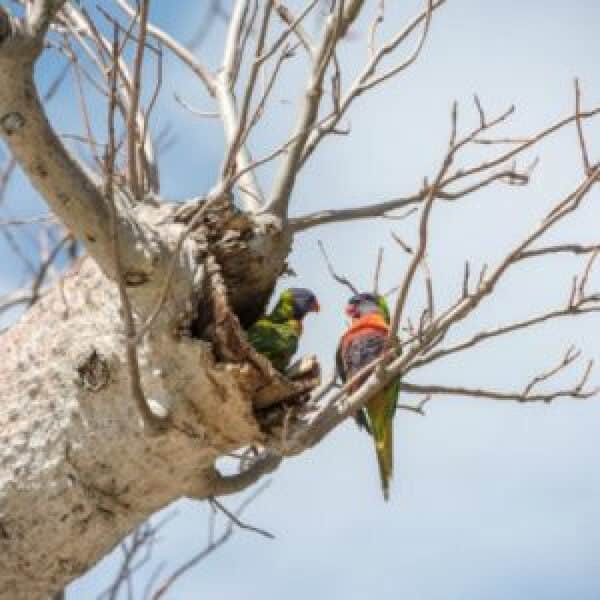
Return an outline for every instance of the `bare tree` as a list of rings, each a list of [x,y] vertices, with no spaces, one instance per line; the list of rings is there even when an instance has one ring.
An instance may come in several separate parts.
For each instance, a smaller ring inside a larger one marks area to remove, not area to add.
[[[489,116],[477,97],[463,120],[455,103],[449,117],[447,146],[436,172],[427,175],[411,195],[349,209],[329,208],[292,218],[290,212],[298,176],[326,138],[348,134],[344,120],[363,95],[400,76],[418,60],[430,33],[430,24],[447,0],[427,0],[417,16],[381,42],[385,3],[360,0],[306,1],[296,13],[280,1],[235,0],[219,69],[213,72],[191,50],[150,20],[150,0],[105,2],[91,15],[76,2],[61,0],[16,1],[15,14],[0,6],[0,132],[9,150],[0,181],[2,191],[18,164],[51,211],[33,222],[4,221],[1,229],[22,259],[29,283],[1,300],[0,311],[21,305],[28,310],[3,336],[0,486],[0,590],[5,598],[46,598],[83,573],[154,512],[182,495],[207,500],[247,489],[289,456],[308,451],[387,383],[399,377],[401,389],[416,398],[401,408],[422,413],[425,402],[445,393],[522,402],[550,402],[557,398],[587,399],[597,392],[590,384],[592,364],[587,362],[569,385],[554,382],[579,361],[580,351],[570,347],[559,360],[521,386],[504,390],[420,381],[419,369],[497,338],[551,321],[600,311],[600,294],[587,289],[598,246],[573,241],[555,246],[546,237],[586,202],[600,174],[587,149],[583,127],[600,109],[582,110],[579,84],[571,114],[524,138],[493,137],[514,111]],[[318,386],[317,366],[311,359],[284,377],[249,346],[243,330],[261,314],[285,265],[295,235],[318,225],[396,216],[409,219],[417,235],[414,249],[398,238],[400,250],[411,255],[406,273],[399,273],[388,349],[379,360],[338,389],[332,376]],[[453,203],[494,185],[528,185],[535,164],[520,165],[529,150],[569,126],[575,128],[583,165],[581,183],[556,203],[500,261],[473,277],[468,259],[455,302],[439,307],[427,261],[431,216],[439,203]],[[199,116],[219,118],[226,143],[220,174],[209,193],[176,204],[160,197],[160,137],[150,130],[152,111],[162,86],[164,52],[178,58],[205,89],[213,105]],[[448,334],[488,300],[509,271],[569,252],[585,259],[561,305],[451,343]],[[83,118],[84,133],[71,141],[86,148],[79,157],[46,117],[43,95],[34,78],[35,67],[48,51],[62,56],[79,87],[75,100]],[[253,157],[248,146],[258,122],[267,121],[274,91],[290,59],[303,60],[307,70],[303,93],[296,100],[294,124],[280,145]],[[365,64],[348,84],[338,50],[360,15],[370,20]],[[35,265],[13,238],[12,227],[36,225],[41,259]],[[214,465],[218,457],[247,448],[237,474],[224,476]],[[76,239],[86,251],[65,274],[48,283],[58,256],[77,257]],[[132,540],[117,588],[130,572],[132,550],[153,538],[154,530],[146,529]],[[408,314],[408,298],[423,284],[426,300],[418,314]],[[483,144],[494,154],[470,165],[468,150]],[[275,170],[267,186],[261,185],[256,172],[268,162]],[[105,104],[102,118],[88,107],[92,94]],[[238,517],[231,512],[229,528],[206,551],[226,540]],[[305,23],[316,15],[320,26],[314,36]]]

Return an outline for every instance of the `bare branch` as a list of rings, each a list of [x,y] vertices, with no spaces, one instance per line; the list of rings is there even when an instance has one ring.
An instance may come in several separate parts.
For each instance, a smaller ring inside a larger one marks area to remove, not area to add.
[[[191,114],[198,117],[203,118],[207,118],[212,119],[221,117],[219,113],[215,111],[206,111],[193,108],[187,101],[182,98],[179,94],[175,93],[174,96],[175,101]]]
[[[170,50],[186,65],[196,74],[203,83],[211,96],[215,96],[215,84],[213,76],[186,47],[178,42],[169,34],[152,23],[146,23],[147,33],[159,41]],[[136,13],[126,0],[114,0],[130,18],[137,18]]]
[[[486,119],[485,112],[482,105],[478,95],[474,94],[473,98],[475,106],[478,112],[480,120],[480,129],[482,130],[486,128]]]
[[[134,574],[150,560],[154,547],[158,541],[157,534],[172,518],[172,514],[167,516],[155,525],[150,522],[147,522],[136,528],[130,536],[129,542],[125,541],[121,544],[121,549],[123,553],[123,559],[118,572],[113,582],[104,593],[99,596],[99,600],[116,600],[123,585],[127,585],[132,588],[132,578]],[[143,551],[143,556],[139,556]]]
[[[27,24],[30,35],[39,40],[44,36],[55,16],[62,8],[66,0],[33,0],[31,6],[27,19]]]
[[[485,161],[476,166],[467,169],[461,170],[453,175],[445,181],[444,185],[450,184],[460,179],[474,175],[486,170],[498,167],[514,158],[518,155],[529,149],[541,141],[576,121],[576,116],[572,115],[555,123],[549,127],[528,138],[524,142],[519,144],[514,148],[489,161]],[[600,107],[593,110],[579,113],[579,119],[586,120],[595,117],[600,113]],[[489,128],[490,124],[486,127]]]
[[[270,474],[278,468],[283,458],[279,455],[267,450],[252,462],[249,467],[240,473],[235,475],[222,475],[215,467],[210,474],[212,496],[216,497],[221,496],[234,494],[244,490],[258,481],[265,475]]]
[[[69,153],[48,123],[32,82],[32,65],[25,66],[0,50],[0,87],[3,91],[0,109],[3,115],[12,115],[11,119],[4,119],[0,132],[17,162],[22,165],[33,184],[51,206],[53,211],[69,229],[83,239],[92,240],[92,253],[94,244],[99,248],[109,249],[109,214],[96,180]],[[29,103],[24,104],[21,100],[26,86],[35,91]],[[106,267],[106,262],[99,253],[98,260]]]
[[[209,502],[217,508],[224,514],[238,527],[242,529],[256,533],[260,535],[269,539],[274,539],[275,537],[273,534],[265,530],[248,524],[243,522],[233,513],[226,508],[223,504],[213,497],[214,498],[209,498]]]
[[[523,397],[529,397],[533,388],[534,388],[547,381],[568,367],[581,356],[581,351],[574,348],[574,346],[570,346],[565,353],[559,363],[550,369],[535,376],[531,380],[525,387],[523,391]]]
[[[288,26],[279,36],[269,49],[259,59],[261,63],[266,61],[278,51],[288,37],[293,33],[304,38],[304,43],[308,43],[305,32],[302,27],[302,23],[308,15],[318,3],[320,0],[310,0],[296,18],[292,18],[292,16],[288,9],[284,7],[278,0],[276,0],[276,9],[279,15],[288,25]],[[311,57],[314,61],[314,56],[315,50],[314,43],[311,42]],[[302,45],[303,40],[299,41]]]
[[[261,64],[258,60],[264,49],[271,14],[273,6],[272,2],[266,2],[262,19],[255,52],[255,59],[253,63],[248,77],[236,128],[231,140],[226,154],[222,171],[222,177],[229,175],[237,160],[237,155],[241,146],[247,137],[249,129],[253,125],[252,120],[247,128],[250,106]]]
[[[157,415],[151,410],[144,394],[140,378],[140,373],[137,352],[137,338],[135,324],[121,262],[117,213],[114,196],[115,130],[115,113],[117,90],[117,65],[119,50],[118,30],[115,26],[113,49],[113,55],[115,60],[111,75],[111,92],[108,115],[108,143],[106,163],[106,172],[105,195],[110,213],[113,256],[115,275],[121,301],[125,328],[127,357],[131,390],[141,416],[150,430],[155,433],[162,431],[169,420],[167,416]]]
[[[297,20],[293,15],[289,8],[280,2],[277,2],[275,8],[277,13],[282,20],[296,36],[310,57],[314,56],[314,44],[308,33]]]
[[[290,230],[296,233],[321,225],[342,222],[346,222],[351,220],[382,217],[391,211],[418,204],[424,199],[426,193],[420,192],[412,196],[402,197],[368,206],[344,209],[328,209],[320,211],[300,217],[290,219],[288,225]]]
[[[200,552],[187,561],[172,573],[162,584],[152,597],[153,600],[158,600],[163,597],[175,582],[197,565],[221,546],[226,543],[233,533],[235,522],[230,520],[223,532],[218,538],[214,539],[211,535],[207,546]],[[237,521],[247,507],[266,489],[267,485],[264,485],[259,488],[245,500],[233,514]]]
[[[372,77],[375,73],[377,66],[383,57],[394,51],[399,44],[403,41],[400,37],[382,47],[379,51],[375,53],[372,59],[372,65],[371,78],[363,83],[361,87],[361,93],[378,85],[395,76],[413,64],[418,58],[423,48],[429,32],[434,5],[433,0],[427,0],[427,6],[425,10],[424,23],[423,29],[420,37],[413,51],[407,59],[377,77]]]
[[[139,29],[139,36],[136,50],[133,74],[131,96],[131,104],[128,119],[128,155],[129,183],[133,196],[137,201],[141,201],[143,196],[143,182],[141,178],[141,167],[140,160],[142,156],[138,149],[138,145],[146,131],[138,131],[137,118],[140,102],[142,69],[146,39],[149,7],[149,0],[140,0]],[[118,61],[120,51],[113,46],[113,61]],[[115,96],[116,94],[116,82],[115,84]]]
[[[519,172],[513,167],[505,168],[505,164],[541,141],[575,121],[575,114],[558,122],[519,143],[515,148],[490,161],[485,161],[474,167],[459,170],[441,180],[435,197],[448,201],[453,201],[480,190],[495,182],[500,182],[515,185],[523,185],[529,182],[531,167],[526,172]],[[289,220],[289,228],[294,232],[298,232],[321,225],[360,219],[384,217],[389,218],[388,212],[407,207],[413,207],[423,202],[431,191],[429,186],[424,186],[418,193],[408,196],[368,206],[362,206],[353,208],[324,210]],[[471,143],[477,143],[479,134],[490,129],[503,122],[513,113],[515,107],[511,107],[492,121],[480,116],[480,125],[457,143],[457,151]],[[501,169],[497,172],[486,175],[482,179],[459,190],[447,190],[449,186],[458,182],[497,167]],[[600,107],[591,111],[580,113],[579,120],[591,119],[600,113]],[[480,102],[478,110],[483,110]]]
[[[407,243],[402,240],[398,234],[394,232],[390,232],[391,235],[394,240],[401,248],[406,254],[413,254],[413,250]]]
[[[328,16],[323,33],[314,55],[313,66],[307,88],[297,118],[295,129],[291,136],[295,139],[276,176],[271,195],[265,209],[285,221],[287,216],[291,194],[302,159],[306,144],[313,127],[317,121],[319,108],[323,94],[323,82],[327,69],[334,54],[337,43],[353,21],[358,15],[362,6],[362,0],[351,0],[345,8],[341,1],[336,7],[334,12]]]
[[[407,404],[397,403],[397,409],[413,412],[422,416],[426,415],[424,408],[427,403],[432,399],[432,395],[428,394],[415,406]]]
[[[376,51],[375,46],[375,39],[378,28],[383,23],[385,14],[385,0],[378,0],[378,5],[376,15],[373,20],[369,29],[369,42],[368,46],[371,57],[374,56]]]
[[[34,217],[22,219],[12,219],[0,220],[0,227],[26,226],[28,225],[44,223],[56,223],[56,218],[51,215],[46,215],[42,216]]]
[[[35,298],[30,290],[18,290],[0,297],[0,315],[9,310],[18,306],[25,305],[27,306],[32,304],[35,300]],[[38,298],[42,293],[38,292]]]
[[[386,366],[386,362],[393,353],[393,349],[387,351],[378,359],[359,372],[334,395],[312,421],[296,430],[281,451],[287,454],[295,454],[318,443],[329,432],[344,420],[354,413],[371,397],[403,372],[417,352],[412,349]],[[432,385],[421,385],[409,383],[401,378],[399,385],[401,390],[428,396],[438,394],[459,395],[502,400],[514,400],[522,402],[550,402],[559,398],[587,399],[592,397],[598,393],[598,389],[584,390],[593,364],[590,361],[578,382],[572,387],[546,393],[531,394],[527,395],[523,392],[497,392],[492,390]],[[367,375],[367,379],[354,394],[347,395],[348,390]]]
[[[30,306],[36,302],[39,299],[42,286],[50,269],[60,252],[68,242],[72,240],[71,235],[64,235],[54,246],[52,250],[39,266],[37,273],[31,285],[31,298],[29,302]]]
[[[522,252],[519,256],[519,260],[523,260],[550,254],[567,253],[578,255],[594,253],[600,251],[600,245],[565,244],[558,245],[532,249]]]
[[[567,307],[550,311],[534,317],[516,322],[503,326],[480,332],[467,340],[458,344],[437,350],[421,359],[416,360],[408,370],[412,370],[445,357],[471,348],[485,341],[526,329],[565,317],[600,312],[600,304],[591,298],[587,298],[575,304],[570,303]]]
[[[591,173],[592,169],[590,162],[584,135],[581,119],[581,92],[578,78],[575,78],[574,82],[575,90],[575,108],[576,126],[578,137],[580,150],[582,158],[584,172],[587,176]]]
[[[379,293],[379,281],[382,267],[384,250],[383,247],[379,247],[376,265],[374,273],[373,286],[373,293],[378,296]]]
[[[456,152],[459,147],[455,144],[457,131],[457,104],[454,103],[452,111],[452,122],[449,146],[448,152],[424,203],[419,226],[419,242],[401,286],[390,326],[390,343],[394,344],[410,289],[417,269],[421,264],[425,257],[428,240],[428,229],[429,219],[436,196],[436,192],[452,163]]]
[[[503,392],[480,388],[469,388],[460,386],[428,385],[415,384],[401,381],[399,385],[402,391],[419,394],[460,396],[509,401],[516,401],[522,403],[533,403],[540,402],[549,403],[558,399],[589,399],[598,394],[599,389],[595,388],[587,391],[583,390],[591,368],[588,363],[583,375],[573,387],[546,393],[528,394],[524,392]]]
[[[350,86],[348,91],[340,102],[338,107],[331,113],[317,129],[311,132],[302,155],[301,164],[305,163],[325,136],[335,131],[339,123],[355,100],[368,89],[405,69],[417,59],[422,48],[428,32],[432,13],[443,5],[446,0],[436,0],[432,2],[427,0],[427,8],[411,21],[403,30],[399,32],[386,44],[373,54],[359,75]],[[394,69],[376,80],[374,76],[378,66],[385,57],[395,51],[423,22],[427,23],[416,49],[409,58]]]
[[[92,20],[84,10],[79,10],[71,3],[66,3],[64,10],[68,27],[73,36],[96,65],[104,77],[110,71],[112,63],[112,44],[98,29]],[[150,189],[154,192],[158,191],[158,170],[155,164],[155,154],[151,138],[145,128],[146,124],[146,115],[139,108],[136,112],[136,126],[139,132],[139,143],[143,145],[144,157],[140,162],[144,169]],[[119,55],[118,59],[119,77],[123,85],[118,88],[118,107],[124,115],[130,115],[133,98],[132,93],[134,86],[134,76],[130,75],[127,65],[123,57]],[[96,47],[96,51],[92,50],[85,41],[87,37]],[[136,23],[133,19],[131,26]]]
[[[239,117],[234,95],[234,88],[237,76],[242,27],[249,0],[237,0],[229,26],[223,59],[223,65],[216,81],[216,95],[228,145],[231,148],[239,134]],[[264,198],[257,179],[252,169],[247,169],[253,162],[249,151],[243,146],[238,148],[236,153],[237,167],[245,171],[239,186],[243,193],[242,199],[246,210],[256,212],[261,208]]]
[[[354,294],[359,294],[358,289],[345,277],[337,274],[327,254],[322,241],[318,239],[318,245],[322,255],[326,263],[329,272],[332,278],[336,281],[342,285],[346,287]]]

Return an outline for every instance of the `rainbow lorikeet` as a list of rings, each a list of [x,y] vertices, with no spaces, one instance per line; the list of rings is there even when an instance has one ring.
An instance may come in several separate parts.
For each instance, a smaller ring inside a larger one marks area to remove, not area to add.
[[[353,375],[378,358],[384,350],[389,331],[390,313],[384,298],[370,293],[360,293],[350,298],[346,307],[346,313],[352,320],[350,325],[341,338],[336,356],[337,370],[343,381],[350,379]],[[398,382],[394,382],[371,398],[355,417],[360,427],[364,427],[374,440],[383,494],[385,499],[389,499],[389,485],[393,469],[393,419],[396,409],[399,390]],[[357,381],[356,388],[362,383]]]
[[[247,330],[249,341],[258,352],[266,356],[279,371],[285,371],[297,349],[299,339],[303,329],[302,321],[308,312],[319,312],[319,305],[315,296],[310,290],[303,288],[289,288],[281,294],[275,307],[271,313],[259,319]]]

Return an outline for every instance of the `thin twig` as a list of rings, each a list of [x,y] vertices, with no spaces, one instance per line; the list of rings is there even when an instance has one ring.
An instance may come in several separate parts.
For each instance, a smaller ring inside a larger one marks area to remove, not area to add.
[[[332,278],[336,281],[350,290],[354,294],[359,294],[358,289],[344,276],[337,274],[328,256],[322,241],[318,240],[318,245],[321,253],[326,263],[329,272]]]
[[[378,253],[373,282],[373,293],[378,296],[379,292],[379,283],[381,272],[383,260],[383,255],[384,251],[383,247],[379,247]]]
[[[111,90],[108,115],[108,143],[106,160],[105,195],[110,213],[112,245],[115,275],[123,311],[123,319],[125,327],[127,359],[131,391],[144,422],[152,432],[157,432],[163,429],[169,418],[161,418],[150,409],[142,388],[137,352],[137,340],[135,324],[131,306],[122,269],[119,240],[117,213],[113,182],[115,162],[115,116],[117,85],[117,66],[119,42],[118,28],[114,27],[113,51],[114,61],[111,74]]]
[[[575,78],[574,82],[575,90],[575,118],[580,150],[581,153],[584,171],[586,175],[590,175],[592,168],[590,162],[584,135],[581,117],[581,93],[579,79]]]
[[[402,283],[391,322],[390,329],[390,344],[393,344],[397,337],[398,330],[411,286],[416,272],[425,257],[428,241],[428,229],[430,213],[436,198],[436,191],[451,165],[459,145],[455,144],[457,131],[457,104],[454,103],[452,111],[452,119],[450,139],[448,152],[426,199],[422,211],[419,227],[419,242]]]
[[[274,539],[276,537],[273,534],[263,529],[247,524],[242,521],[233,513],[226,508],[220,501],[213,497],[208,500],[212,504],[217,508],[224,514],[238,527],[245,530],[253,532],[270,539]]]
[[[226,543],[234,532],[234,522],[230,519],[222,534],[215,539],[211,537],[205,548],[183,564],[170,575],[162,584],[152,597],[155,600],[162,598],[175,582],[205,559],[208,556],[214,552],[221,546]],[[238,508],[233,514],[238,521],[240,516],[244,511],[268,486],[269,482],[258,487]]]
[[[142,78],[142,70],[148,21],[149,5],[149,0],[140,0],[139,21],[139,34],[134,64],[131,94],[131,103],[128,121],[128,155],[129,183],[134,198],[138,201],[142,200],[144,186],[141,173],[140,154],[138,150],[145,132],[139,130],[137,118],[140,102]],[[117,55],[112,59],[117,62]]]

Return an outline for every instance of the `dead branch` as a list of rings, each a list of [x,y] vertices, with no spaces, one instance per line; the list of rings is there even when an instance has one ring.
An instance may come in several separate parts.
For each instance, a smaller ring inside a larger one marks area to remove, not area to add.
[[[147,29],[149,6],[149,0],[141,0],[139,16],[139,34],[136,51],[133,72],[130,112],[128,118],[128,155],[129,183],[134,198],[138,201],[142,200],[143,184],[140,178],[140,169],[138,147],[138,142],[143,134],[137,127],[137,116],[140,103],[142,66],[144,57]],[[113,46],[113,61],[117,60],[119,49]],[[113,87],[116,96],[116,81]]]
[[[290,9],[282,3],[278,1],[275,7],[277,13],[282,20],[294,34],[298,39],[308,54],[311,59],[314,55],[314,43],[309,34],[302,25],[301,21],[304,17],[316,4],[316,2],[312,2],[304,10],[300,17],[294,17]]]
[[[576,77],[574,81],[575,93],[575,120],[583,166],[584,174],[588,175],[592,172],[592,167],[590,162],[584,134],[581,116],[581,93],[579,81]]]
[[[379,293],[379,281],[381,273],[382,266],[383,260],[383,255],[384,251],[383,247],[379,247],[377,258],[373,281],[373,293],[377,296]]]
[[[119,53],[119,39],[118,30],[115,26],[114,32],[113,51],[114,63],[111,75],[111,91],[108,115],[108,144],[106,160],[105,187],[105,195],[109,208],[111,220],[112,245],[115,275],[121,301],[125,329],[127,358],[131,390],[132,395],[136,402],[140,414],[150,431],[157,433],[163,430],[168,420],[168,416],[155,414],[150,407],[144,394],[141,382],[137,350],[138,339],[131,305],[123,272],[120,250],[119,237],[119,230],[117,224],[117,210],[114,198],[114,170],[116,150],[115,141],[115,114],[117,91],[117,64]]]
[[[133,577],[151,558],[158,539],[157,535],[161,529],[170,522],[174,516],[173,512],[154,525],[149,521],[136,528],[127,541],[123,541],[120,546],[123,556],[122,562],[118,572],[112,584],[99,596],[97,600],[116,600],[122,587],[127,585],[130,597],[133,595]]]
[[[574,114],[555,123],[523,141],[511,150],[503,153],[495,158],[467,168],[462,168],[446,176],[439,182],[436,192],[436,197],[446,201],[454,201],[479,191],[496,182],[515,185],[523,185],[529,182],[530,170],[519,171],[510,163],[519,155],[530,149],[546,138],[558,132],[577,120]],[[296,233],[319,225],[337,223],[358,219],[385,217],[392,211],[409,207],[413,208],[425,202],[431,191],[430,187],[425,185],[420,191],[412,195],[370,205],[343,209],[325,210],[291,219],[288,226]],[[514,106],[492,119],[480,115],[479,125],[457,142],[456,152],[478,141],[480,135],[506,121],[514,111]],[[580,122],[596,117],[600,112],[600,107],[590,111],[577,113]],[[450,187],[479,174],[483,175],[482,179],[457,190]],[[495,168],[499,171],[487,173]],[[478,111],[483,109],[479,103]]]
[[[366,91],[382,83],[391,77],[397,75],[416,61],[424,45],[429,29],[432,14],[445,3],[445,0],[427,1],[426,9],[422,12],[374,53],[361,72],[351,85],[337,107],[324,121],[319,128],[311,132],[302,155],[301,164],[303,165],[312,154],[325,136],[333,133],[355,100]],[[384,58],[396,51],[417,29],[423,23],[425,23],[422,34],[414,50],[408,58],[379,76],[376,75],[377,69]]]
[[[295,140],[291,145],[275,179],[270,197],[264,208],[286,221],[291,193],[296,179],[308,139],[318,118],[318,113],[323,93],[323,83],[326,72],[334,55],[337,44],[347,29],[358,15],[363,3],[354,1],[345,8],[343,3],[338,3],[332,11],[327,20],[320,40],[315,51],[309,84],[298,112],[295,128],[291,136]],[[355,12],[345,12],[351,5],[356,7]]]
[[[359,294],[358,289],[345,277],[341,275],[337,274],[327,254],[322,241],[318,240],[318,245],[322,255],[326,263],[329,273],[333,279],[337,282],[350,290],[352,294]]]
[[[243,522],[235,514],[230,511],[219,501],[214,497],[209,499],[209,502],[220,511],[227,516],[228,519],[235,524],[238,528],[253,532],[269,539],[274,539],[275,537],[273,534],[265,530]]]
[[[393,346],[397,338],[397,335],[403,312],[414,277],[418,268],[424,260],[428,241],[428,231],[429,219],[436,196],[436,192],[441,182],[448,171],[460,146],[456,145],[457,125],[457,104],[454,103],[452,111],[452,124],[448,152],[425,201],[422,211],[419,227],[419,244],[412,258],[402,283],[391,321],[390,330],[390,342]]]
[[[158,40],[194,72],[202,82],[211,96],[215,96],[215,84],[213,75],[208,70],[194,55],[190,50],[176,40],[166,32],[154,24],[147,22],[146,29],[148,34]],[[126,0],[115,0],[121,9],[132,19],[137,19],[138,15],[136,13]],[[141,20],[141,13],[139,17]]]
[[[521,392],[504,392],[481,388],[471,388],[459,386],[431,385],[414,384],[403,381],[399,384],[402,391],[418,394],[439,395],[449,395],[459,397],[470,397],[526,403],[550,403],[558,399],[572,399],[583,400],[592,398],[598,394],[600,388],[585,389],[593,363],[588,363],[581,377],[572,387],[564,388],[544,393],[531,393],[530,389],[536,384],[546,380],[564,367],[562,361],[560,366],[536,377]]]
[[[152,600],[158,600],[164,596],[174,583],[204,560],[208,556],[213,553],[220,547],[227,542],[235,530],[235,527],[244,511],[268,486],[268,483],[261,486],[244,501],[240,505],[234,513],[230,513],[236,521],[230,519],[222,534],[215,539],[211,534],[208,543],[204,549],[195,555],[178,568],[161,584],[159,588],[152,596]]]

